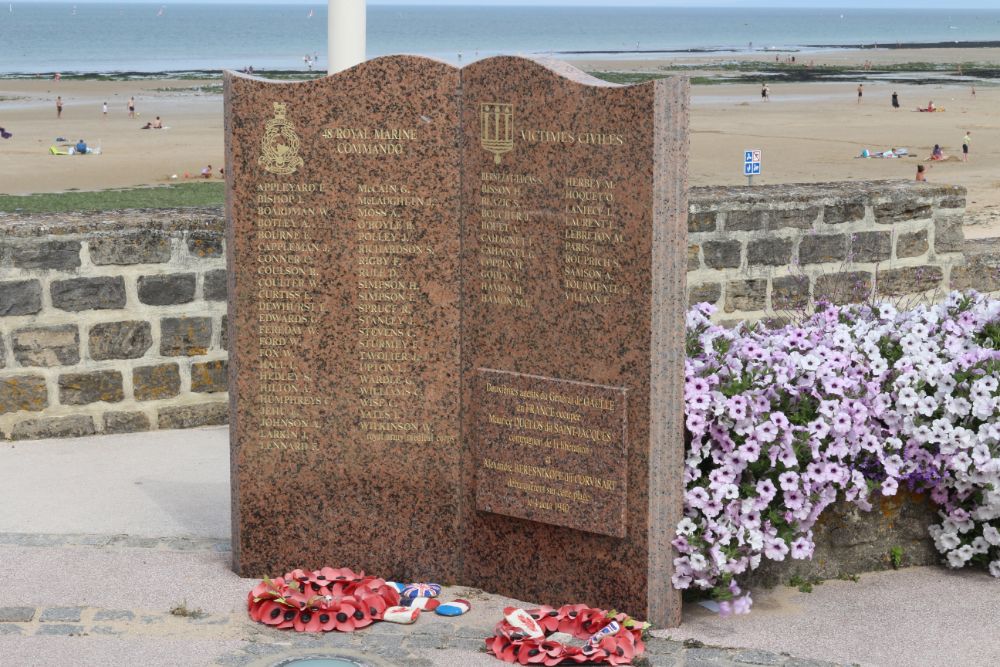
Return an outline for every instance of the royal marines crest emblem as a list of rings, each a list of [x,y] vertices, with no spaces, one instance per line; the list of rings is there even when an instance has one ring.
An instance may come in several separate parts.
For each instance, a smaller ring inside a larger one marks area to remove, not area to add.
[[[258,161],[265,170],[272,173],[283,175],[290,175],[305,163],[298,154],[300,140],[294,129],[294,125],[286,117],[286,105],[282,103],[274,103],[275,117],[266,123],[264,136],[261,143],[262,151]]]

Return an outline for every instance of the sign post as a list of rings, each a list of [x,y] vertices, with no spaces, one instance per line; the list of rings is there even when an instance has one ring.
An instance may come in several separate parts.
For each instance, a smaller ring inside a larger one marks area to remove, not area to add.
[[[745,156],[744,163],[744,174],[748,179],[748,187],[752,187],[752,182],[753,176],[761,174],[761,149],[749,149],[744,152]]]

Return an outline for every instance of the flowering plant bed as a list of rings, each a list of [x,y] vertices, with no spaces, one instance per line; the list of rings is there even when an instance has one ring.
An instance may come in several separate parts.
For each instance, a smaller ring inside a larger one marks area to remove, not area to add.
[[[688,314],[685,400],[687,435],[685,514],[673,542],[676,549],[674,587],[711,590],[724,613],[747,613],[753,601],[738,583],[763,560],[811,559],[815,546],[812,528],[824,510],[840,497],[866,511],[879,496],[894,496],[900,486],[927,494],[938,507],[940,521],[928,530],[949,566],[979,565],[1000,576],[1000,302],[980,295],[953,293],[943,304],[900,312],[888,303],[877,307],[824,305],[804,323],[773,330],[742,326],[730,329],[711,324],[712,306],[696,305]]]

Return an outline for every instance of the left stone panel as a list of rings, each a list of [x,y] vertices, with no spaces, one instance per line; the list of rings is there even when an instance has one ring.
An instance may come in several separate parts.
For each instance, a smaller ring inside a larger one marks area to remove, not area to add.
[[[243,576],[275,575],[296,567],[348,566],[411,582],[431,573],[445,580],[459,578],[460,349],[458,69],[419,57],[396,56],[369,61],[332,77],[301,83],[275,83],[227,73],[226,92],[229,264],[230,377],[234,567]]]

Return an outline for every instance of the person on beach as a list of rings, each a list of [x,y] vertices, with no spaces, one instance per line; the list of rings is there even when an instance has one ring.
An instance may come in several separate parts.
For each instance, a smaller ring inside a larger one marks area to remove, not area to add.
[[[201,170],[201,174],[202,178],[207,179],[211,179],[213,172],[212,167],[210,164]]]
[[[102,109],[103,117],[106,119],[108,111],[108,106],[107,102],[103,102]]]
[[[861,104],[863,95],[863,84],[859,84],[857,90],[857,104]]]
[[[761,97],[763,101],[769,101],[769,89],[768,84],[764,83],[761,90]]]
[[[891,96],[891,105],[894,110],[899,110],[900,106],[898,96],[898,92],[894,91]]]
[[[57,119],[61,118],[62,108],[63,110],[63,104],[61,96],[57,96],[55,104],[56,104],[57,115]]]
[[[130,96],[127,106],[128,110],[129,118],[135,118],[135,103],[134,96]]]
[[[917,165],[916,179],[915,180],[919,182],[925,182],[926,178],[925,165]]]
[[[935,144],[930,155],[929,159],[933,161],[940,161],[944,160],[946,156],[943,154],[943,150],[939,144]]]
[[[77,154],[85,155],[89,151],[86,142],[81,138],[75,146],[75,150]]]
[[[162,129],[163,127],[162,122],[159,116],[156,116],[155,121],[149,121],[139,129]]]
[[[968,162],[970,144],[971,142],[971,132],[967,131],[963,138],[963,143],[962,147],[963,153],[963,161]]]

